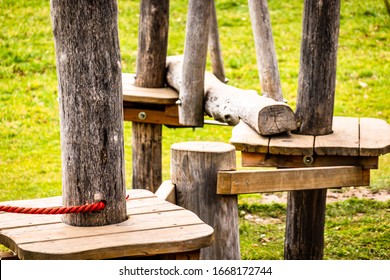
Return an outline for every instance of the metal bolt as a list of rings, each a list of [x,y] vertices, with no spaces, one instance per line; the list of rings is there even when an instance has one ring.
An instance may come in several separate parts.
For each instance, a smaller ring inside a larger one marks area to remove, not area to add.
[[[138,114],[138,118],[142,120],[144,120],[148,117],[147,116],[146,112],[141,112]]]
[[[309,155],[307,155],[303,157],[303,163],[306,165],[311,165],[314,161],[314,160],[313,156]]]
[[[182,103],[181,99],[179,99],[174,103],[179,106],[183,104]]]

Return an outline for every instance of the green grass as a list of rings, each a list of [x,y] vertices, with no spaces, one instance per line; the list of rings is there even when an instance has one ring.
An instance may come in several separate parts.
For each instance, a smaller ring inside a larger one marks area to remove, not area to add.
[[[0,0],[0,201],[61,195],[61,158],[54,43],[51,27],[49,0]],[[376,117],[390,122],[390,103],[388,98],[390,65],[390,18],[387,14],[383,1],[343,0],[341,8],[341,16],[335,109],[335,115],[346,116]],[[230,84],[242,88],[260,90],[248,9],[246,0],[218,0],[217,4],[220,33],[226,72]],[[302,1],[295,0],[291,1],[268,0],[284,96],[295,110],[298,79],[302,13]],[[139,2],[119,0],[119,32],[124,72],[135,72],[135,63],[137,51],[137,37]],[[228,142],[231,134],[231,128],[206,126],[201,129],[163,129],[163,178],[169,179],[169,149],[171,144],[182,141],[199,140]],[[186,16],[186,1],[171,1],[169,44],[168,55],[183,53]],[[372,172],[371,186],[375,190],[385,189],[390,190],[390,155],[380,157],[380,169]],[[125,123],[125,151],[127,187],[131,187],[131,123]],[[269,258],[281,258],[280,254],[272,256],[271,242],[267,242],[268,253],[262,251],[245,253],[252,244],[242,246],[244,258]],[[267,229],[256,229],[248,222],[241,227],[242,237],[266,233]],[[333,253],[326,258],[367,258],[369,254],[363,253],[346,255]],[[348,233],[354,231],[347,228],[345,236],[340,237],[348,245]],[[283,235],[283,228],[278,228],[273,238]],[[385,223],[379,218],[373,225]],[[383,254],[378,254],[371,258],[383,258]],[[377,214],[366,214],[362,217],[371,217]],[[354,229],[360,229],[360,224],[355,224]],[[327,234],[327,239],[338,235]]]

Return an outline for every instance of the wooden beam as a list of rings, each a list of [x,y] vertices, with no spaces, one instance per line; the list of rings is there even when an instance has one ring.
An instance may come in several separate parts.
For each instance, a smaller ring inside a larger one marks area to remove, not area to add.
[[[221,49],[219,37],[217,17],[216,13],[215,2],[214,0],[211,0],[210,22],[208,42],[208,46],[210,54],[210,57],[213,73],[221,82],[225,83],[228,80],[226,80],[224,67]]]
[[[378,156],[354,156],[356,157],[348,156],[326,155],[313,155],[312,158],[308,158],[302,155],[292,155],[270,154],[265,153],[243,152],[241,154],[241,163],[243,167],[269,167],[288,168],[311,167],[338,166],[360,166],[364,169],[378,169]]]
[[[263,95],[267,96],[277,101],[283,101],[283,98],[281,84],[273,38],[271,24],[268,9],[268,5],[266,0],[249,0],[248,2],[253,32],[255,43],[257,60],[259,76]]]
[[[241,119],[258,133],[262,135],[271,135],[293,130],[296,128],[295,116],[291,108],[283,102],[274,101],[273,99],[258,95],[257,91],[249,90],[244,90],[231,86],[225,84],[220,81],[211,73],[205,73],[205,79],[204,90],[205,94],[204,107],[206,114],[218,121],[225,122],[231,125],[237,125]],[[167,79],[168,84],[177,90],[180,90],[182,82],[182,60],[180,55],[173,57],[169,57],[167,61],[168,66]]]
[[[369,175],[361,167],[345,166],[339,167],[299,168],[265,171],[220,171],[218,174],[217,193],[222,195],[241,194],[269,192],[322,189],[352,186],[365,186],[369,184]]]
[[[141,0],[140,5],[140,13],[137,64],[135,86],[146,88],[165,88],[165,63],[167,51],[169,22],[169,0]],[[149,123],[132,122],[132,169],[133,175],[132,186],[134,189],[139,188],[147,189],[155,192],[162,180],[162,125]]]
[[[203,102],[204,96],[204,73],[206,65],[207,53],[207,48],[210,14],[211,0],[189,0],[188,5],[188,9],[184,55],[182,69],[183,76],[182,83],[179,90],[180,94],[179,119],[181,124],[191,126],[203,126],[204,106]]]
[[[170,179],[165,181],[163,181],[163,182],[155,193],[157,197],[166,201],[176,204],[175,186]]]

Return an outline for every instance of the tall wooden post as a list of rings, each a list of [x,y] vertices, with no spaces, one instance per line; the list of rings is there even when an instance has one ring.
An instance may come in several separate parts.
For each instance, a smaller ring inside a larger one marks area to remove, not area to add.
[[[217,260],[232,259],[240,259],[238,220],[237,195],[226,196],[216,195],[217,185],[217,179],[218,171],[225,170],[235,170],[236,165],[235,148],[231,145],[223,143],[211,142],[186,142],[172,145],[171,150],[171,177],[172,181],[176,186],[176,200],[177,204],[195,213],[206,223],[213,227],[214,231],[214,243],[209,247],[201,250],[201,259],[213,259]]]
[[[332,125],[336,72],[336,63],[339,27],[340,5],[340,0],[331,0],[327,1],[317,0],[305,0],[303,22],[303,32],[301,50],[301,57],[297,108],[296,113],[299,123],[299,134],[321,135],[332,133]],[[326,200],[326,189],[322,190],[298,191],[290,191],[288,197],[285,248],[285,259],[323,259],[324,231]]]
[[[208,43],[213,74],[222,82],[225,83],[226,81],[225,73],[221,49],[219,37],[218,26],[217,16],[216,12],[215,1],[213,0],[211,2],[210,21],[209,34],[208,39]]]
[[[189,0],[186,33],[185,47],[184,52],[182,78],[182,84],[180,88],[180,98],[181,102],[179,108],[179,120],[181,124],[189,126],[203,126],[204,120],[204,77],[207,55],[207,47],[209,26],[210,14],[211,0]]]
[[[51,12],[56,53],[59,89],[63,183],[63,206],[81,205],[103,199],[106,203],[105,209],[97,213],[69,214],[63,216],[63,221],[68,224],[79,226],[94,226],[118,223],[127,220],[125,194],[123,128],[123,112],[121,70],[121,61],[118,36],[117,17],[117,2],[113,0],[96,0],[92,2],[85,0],[75,1],[51,0]]]
[[[137,67],[136,74],[135,85],[140,87],[155,88],[165,87],[166,58],[168,39],[169,13],[169,0],[142,0],[140,6],[139,34],[138,45]],[[133,188],[140,188],[149,190],[155,193],[162,180],[162,126],[158,124],[138,123],[133,121],[132,126],[132,171],[133,169],[132,184]]]
[[[277,101],[283,101],[282,91],[278,67],[272,32],[268,8],[267,0],[249,0],[248,2],[253,32],[254,36],[257,60],[259,76],[263,95],[270,97]]]

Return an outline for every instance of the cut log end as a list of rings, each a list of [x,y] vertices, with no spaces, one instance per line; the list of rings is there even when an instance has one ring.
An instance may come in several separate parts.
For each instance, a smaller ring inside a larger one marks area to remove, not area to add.
[[[297,126],[294,113],[290,107],[281,103],[280,105],[276,105],[265,107],[259,112],[258,117],[258,123],[259,125],[255,128],[259,134],[264,136],[278,134],[286,132],[296,130]]]

